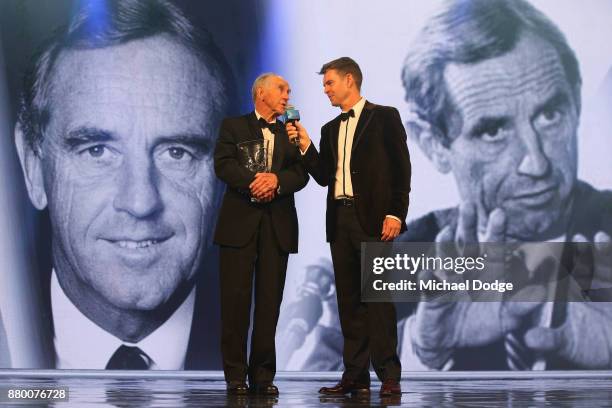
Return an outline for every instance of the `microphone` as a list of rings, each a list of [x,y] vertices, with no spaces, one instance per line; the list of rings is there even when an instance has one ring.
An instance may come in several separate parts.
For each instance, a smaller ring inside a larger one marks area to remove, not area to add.
[[[314,329],[323,314],[323,303],[333,296],[335,292],[333,272],[325,265],[312,265],[307,268],[305,278],[303,283],[298,289],[298,299],[287,307],[284,314],[286,316],[279,322],[279,326],[283,329],[278,331],[282,340],[279,345],[279,359],[286,366],[294,352],[301,347],[302,347],[308,334]]]
[[[293,123],[293,124],[300,119],[299,109],[298,111],[293,105],[287,105],[285,115],[285,123]],[[290,142],[297,146],[299,145],[299,136],[297,136],[290,140],[292,141]]]

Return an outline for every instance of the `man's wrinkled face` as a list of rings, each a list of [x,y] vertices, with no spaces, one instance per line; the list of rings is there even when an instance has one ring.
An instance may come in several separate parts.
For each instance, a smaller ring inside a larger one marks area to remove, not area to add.
[[[212,152],[216,130],[211,101],[220,86],[199,59],[169,37],[161,35],[107,48],[65,51],[60,55],[53,72],[49,123],[42,147],[44,188],[52,221],[54,265],[62,286],[72,288],[69,293],[78,293],[77,303],[105,302],[116,309],[151,310],[163,304],[180,285],[194,277],[204,245],[211,232],[215,207],[215,181]]]
[[[341,75],[336,69],[329,69],[324,73],[323,80],[324,93],[328,96],[331,105],[337,107],[341,106],[344,101],[350,96],[350,90],[348,86],[347,75]]]
[[[488,214],[495,208],[502,208],[507,216],[507,235],[522,240],[536,239],[551,230],[563,228],[577,172],[577,132],[579,108],[557,53],[551,45],[533,34],[524,33],[514,49],[502,56],[467,65],[449,64],[444,76],[452,101],[458,112],[450,122],[449,133],[453,140],[447,151],[447,156],[454,174],[462,200],[475,202],[479,209],[480,229],[484,226]]]
[[[269,110],[275,116],[279,116],[285,113],[291,90],[288,83],[284,78],[277,76],[272,76],[266,80],[262,89],[262,102],[268,111]]]

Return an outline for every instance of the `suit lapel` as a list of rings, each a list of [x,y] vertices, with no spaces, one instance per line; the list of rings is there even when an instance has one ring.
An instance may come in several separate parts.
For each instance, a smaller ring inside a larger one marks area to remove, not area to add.
[[[279,171],[281,166],[284,149],[283,150],[284,142],[282,139],[288,140],[288,136],[286,134],[284,130],[283,124],[277,120],[277,130],[274,134],[274,146],[273,153],[271,171]]]
[[[354,151],[356,147],[359,143],[363,136],[364,132],[368,125],[374,115],[373,109],[375,105],[367,101],[366,102],[360,116],[355,132],[351,151]]]
[[[331,145],[331,149],[333,157],[333,164],[337,163],[338,159],[338,142],[340,122],[340,115],[334,119],[330,125],[330,130],[329,140]]]
[[[250,132],[253,137],[246,140],[252,140],[263,139],[263,134],[257,118],[255,113],[254,111],[247,115],[246,116]]]

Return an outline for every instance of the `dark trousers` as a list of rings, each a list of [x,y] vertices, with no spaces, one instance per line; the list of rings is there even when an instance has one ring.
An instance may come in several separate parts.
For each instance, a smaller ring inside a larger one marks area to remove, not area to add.
[[[221,246],[220,251],[221,317],[222,328],[221,339],[221,347],[224,371],[226,381],[245,380],[247,374],[250,384],[272,382],[276,372],[275,335],[285,281],[288,254],[281,250],[274,234],[270,213],[264,212],[258,230],[246,247],[237,248]],[[255,286],[254,297],[253,328],[251,336],[251,348],[247,367],[247,343],[251,312],[253,277]]]
[[[370,384],[369,368],[370,360],[379,380],[393,379],[399,380],[401,376],[401,365],[397,353],[397,323],[395,307],[392,302],[361,302],[361,277],[360,273],[361,251],[361,242],[378,242],[380,238],[367,235],[360,225],[355,208],[338,205],[336,209],[336,225],[334,241],[330,243],[336,286],[340,321],[344,339],[343,360],[345,368],[343,379],[355,381],[368,385]]]

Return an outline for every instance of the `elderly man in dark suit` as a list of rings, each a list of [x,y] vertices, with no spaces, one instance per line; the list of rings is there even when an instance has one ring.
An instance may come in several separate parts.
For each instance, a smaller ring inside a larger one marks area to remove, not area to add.
[[[267,395],[275,395],[279,392],[273,381],[276,369],[275,335],[282,297],[289,253],[296,253],[298,249],[298,223],[293,194],[307,185],[308,177],[302,166],[297,148],[290,143],[284,127],[276,118],[285,113],[290,91],[289,84],[279,75],[267,73],[259,76],[254,82],[252,91],[255,110],[243,116],[224,119],[222,124],[215,152],[215,168],[217,176],[227,184],[215,234],[215,242],[220,245],[220,263],[222,334],[221,338],[223,365],[229,393],[244,394],[248,390],[244,379],[248,375],[251,392]],[[267,142],[267,170],[255,173],[240,162],[239,144],[257,140]],[[255,308],[249,361],[247,365],[247,341],[250,319],[251,299],[253,276],[255,284]]]
[[[369,395],[370,378],[369,373],[370,358],[375,371],[382,382],[381,395],[401,394],[400,383],[401,367],[396,351],[397,339],[395,306],[391,302],[369,303],[361,302],[360,295],[361,283],[360,274],[361,242],[391,241],[404,229],[409,200],[411,168],[405,133],[398,111],[394,108],[370,103],[360,95],[362,73],[356,62],[346,56],[323,65],[322,70],[324,90],[332,105],[342,108],[342,113],[321,128],[320,152],[312,144],[306,131],[299,122],[288,127],[290,137],[298,137],[304,166],[320,185],[328,186],[326,223],[327,239],[330,243],[337,291],[339,311],[344,340],[343,358],[345,370],[341,381],[333,387],[323,387],[319,393],[330,395],[354,394]]]

